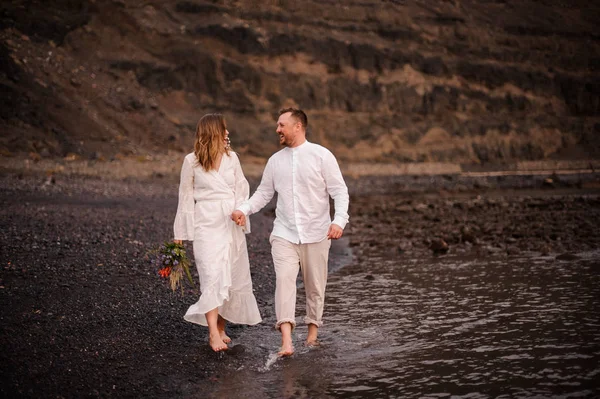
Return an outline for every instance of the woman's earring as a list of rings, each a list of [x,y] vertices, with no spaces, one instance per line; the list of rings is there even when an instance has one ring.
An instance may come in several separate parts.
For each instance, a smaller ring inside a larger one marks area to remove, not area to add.
[[[228,136],[226,139],[226,144],[225,146],[228,151],[231,147],[231,144],[230,139]]]

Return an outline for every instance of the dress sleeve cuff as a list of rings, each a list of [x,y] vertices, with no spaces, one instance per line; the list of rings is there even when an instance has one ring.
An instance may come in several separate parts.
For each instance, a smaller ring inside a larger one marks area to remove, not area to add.
[[[194,212],[181,212],[176,215],[174,226],[174,240],[194,240]]]

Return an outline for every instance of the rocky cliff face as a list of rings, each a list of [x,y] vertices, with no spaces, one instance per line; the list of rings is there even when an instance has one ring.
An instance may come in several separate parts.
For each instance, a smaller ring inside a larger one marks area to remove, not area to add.
[[[236,151],[249,156],[266,157],[276,150],[275,123],[278,108],[293,104],[308,112],[310,140],[327,145],[343,161],[444,161],[480,163],[557,158],[597,158],[600,154],[600,6],[590,1],[515,0],[393,1],[350,0],[346,1],[145,1],[38,0],[2,2],[0,39],[1,149],[5,155],[24,152],[43,155],[97,157],[140,155],[168,150],[190,151],[196,122],[205,112],[225,112]]]

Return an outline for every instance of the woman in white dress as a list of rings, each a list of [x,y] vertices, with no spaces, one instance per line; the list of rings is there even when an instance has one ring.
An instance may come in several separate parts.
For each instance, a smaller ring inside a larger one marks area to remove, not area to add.
[[[209,343],[214,351],[226,350],[231,340],[225,333],[226,321],[238,324],[254,325],[262,321],[253,291],[245,235],[251,229],[247,220],[244,228],[231,221],[230,214],[249,197],[249,185],[243,174],[237,154],[229,149],[229,136],[223,114],[207,114],[201,118],[197,125],[194,152],[187,155],[183,161],[179,191],[179,201],[174,226],[174,242],[180,243],[184,240],[192,240],[194,256],[199,276],[201,293],[200,299],[187,310],[184,320],[209,327]]]

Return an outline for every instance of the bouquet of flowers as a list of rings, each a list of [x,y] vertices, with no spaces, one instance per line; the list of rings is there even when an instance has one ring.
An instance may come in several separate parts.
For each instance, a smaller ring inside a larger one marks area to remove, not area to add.
[[[166,242],[156,250],[152,252],[151,262],[154,266],[159,268],[158,273],[162,278],[169,278],[170,287],[174,291],[180,286],[183,294],[183,285],[181,282],[184,273],[192,286],[195,286],[192,277],[190,270],[190,262],[186,255],[185,249],[183,245],[171,242]]]

